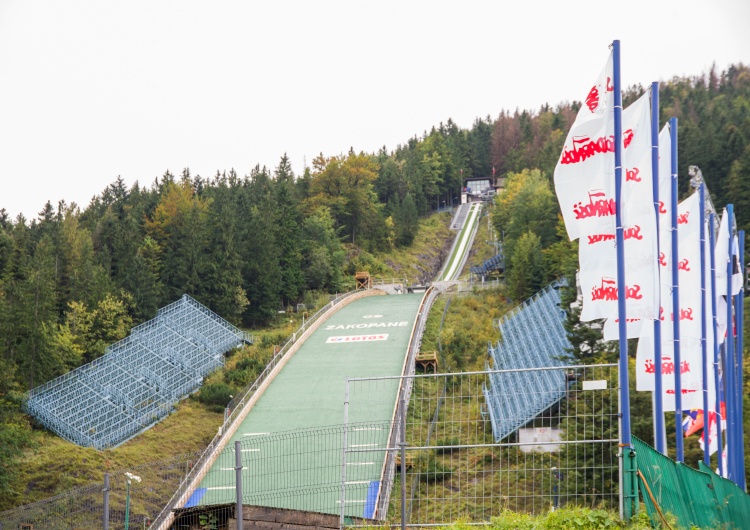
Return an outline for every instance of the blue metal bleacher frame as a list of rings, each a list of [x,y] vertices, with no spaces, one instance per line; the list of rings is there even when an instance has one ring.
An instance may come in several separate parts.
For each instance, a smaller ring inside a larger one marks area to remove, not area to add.
[[[65,439],[79,445],[102,449],[116,447],[156,423],[172,411],[175,403],[201,386],[204,377],[224,364],[224,353],[245,342],[253,342],[251,337],[185,294],[181,299],[159,310],[156,317],[133,328],[129,336],[107,348],[103,356],[30,391],[26,400],[26,410],[46,427]]]
[[[475,275],[480,276],[484,276],[489,273],[497,270],[504,271],[504,257],[502,253],[500,253],[489,259],[484,261],[482,265],[478,266],[474,266],[470,267],[470,272]]]
[[[470,267],[470,273],[473,275],[484,278],[488,273],[496,271],[505,271],[505,266],[503,248],[501,243],[490,241],[486,241],[497,248],[497,254],[483,262],[482,265]]]
[[[496,370],[502,372],[490,372],[488,382],[484,389],[485,398],[495,440],[501,441],[559,402],[566,395],[567,383],[563,370],[547,370],[541,369],[566,366],[570,363],[567,351],[570,346],[563,325],[566,313],[560,306],[560,282],[555,282],[524,302],[502,318],[499,324],[501,339],[494,347],[491,343],[488,349]]]

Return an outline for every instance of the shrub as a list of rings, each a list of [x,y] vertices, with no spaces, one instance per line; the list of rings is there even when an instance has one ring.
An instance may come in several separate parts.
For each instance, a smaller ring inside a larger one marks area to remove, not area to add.
[[[426,469],[420,473],[420,481],[428,483],[434,483],[441,482],[450,477],[452,469],[443,465],[434,455],[431,455],[427,463]]]
[[[456,437],[450,437],[452,438],[441,439],[437,440],[436,445],[439,446],[446,446],[443,448],[439,448],[435,450],[439,454],[451,454],[453,450],[451,446],[455,446],[460,445],[460,440]]]
[[[546,530],[567,530],[571,529],[580,530],[595,530],[603,528],[611,528],[618,529],[623,527],[623,522],[619,519],[619,515],[602,509],[593,510],[585,507],[569,507],[549,513],[542,527]]]
[[[210,383],[203,386],[200,391],[198,398],[200,402],[209,406],[214,410],[225,408],[232,398],[232,392],[229,386],[224,383]]]
[[[535,518],[532,516],[527,514],[517,513],[506,509],[499,516],[491,518],[491,530],[532,530],[538,527]]]

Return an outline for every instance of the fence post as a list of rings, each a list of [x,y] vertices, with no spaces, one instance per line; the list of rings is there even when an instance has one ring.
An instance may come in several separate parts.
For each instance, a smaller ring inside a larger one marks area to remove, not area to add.
[[[341,505],[340,510],[340,519],[339,524],[340,530],[343,530],[345,523],[345,504],[346,476],[347,454],[347,441],[349,394],[349,380],[347,377],[345,385],[344,418],[342,448],[343,448],[342,459],[341,492],[341,496],[340,501]]]
[[[402,395],[400,402],[400,412],[401,432],[400,441],[401,475],[401,530],[405,530],[406,526],[406,462],[405,451],[406,443],[405,439],[406,421],[406,413],[405,400]]]
[[[105,473],[104,477],[103,500],[103,530],[109,530],[109,503],[110,481],[110,477],[109,473]]]
[[[236,525],[237,530],[243,530],[243,509],[242,486],[242,462],[241,441],[235,441],[235,459],[236,481],[236,502],[235,515],[237,526]]]

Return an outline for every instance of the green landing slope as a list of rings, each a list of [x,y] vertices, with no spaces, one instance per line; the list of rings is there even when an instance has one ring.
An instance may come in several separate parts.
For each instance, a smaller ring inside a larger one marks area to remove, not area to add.
[[[342,429],[329,427],[343,425],[346,379],[351,378],[401,375],[411,333],[422,298],[421,294],[368,296],[355,301],[335,313],[314,332],[287,363],[258,400],[188,502],[186,506],[234,503],[235,458],[234,441],[243,442],[243,496],[245,504],[252,504],[339,514],[342,453]],[[379,486],[376,482],[385,458],[385,452],[368,453],[366,465],[356,465],[347,470],[347,515],[366,516],[372,513],[372,502]],[[390,421],[396,404],[398,383],[393,380],[377,384],[377,399],[369,399],[366,406],[350,407],[349,423]],[[386,446],[388,428],[369,428],[350,433],[347,446]],[[294,434],[284,432],[319,428],[316,435]]]

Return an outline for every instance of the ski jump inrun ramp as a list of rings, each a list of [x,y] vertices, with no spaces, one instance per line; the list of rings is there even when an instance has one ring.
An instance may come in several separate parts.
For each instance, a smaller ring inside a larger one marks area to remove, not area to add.
[[[330,457],[331,450],[324,437],[308,437],[303,456],[295,443],[261,443],[283,432],[308,430],[343,424],[345,387],[347,378],[398,376],[405,374],[407,354],[423,300],[423,294],[386,295],[376,289],[350,296],[282,362],[283,366],[229,428],[214,452],[201,464],[203,468],[170,508],[229,504],[235,502],[235,441],[254,443],[242,456],[249,474],[263,474],[264,479],[259,481],[243,475],[243,497],[251,494],[254,504],[335,514],[340,514],[340,491],[336,488],[319,488],[311,495],[311,484],[321,484],[328,475],[333,484],[341,474],[341,459]],[[386,455],[381,450],[368,459],[369,469],[364,465],[347,469],[347,516],[372,517],[379,481],[372,481],[373,469],[382,469]],[[476,231],[481,204],[464,204],[455,216],[463,220],[449,256],[438,278],[442,280],[455,279],[463,268]],[[380,388],[379,400],[365,410],[360,409],[346,420],[351,424],[393,419],[399,384],[394,379],[392,384]],[[366,433],[368,442],[381,437],[377,444],[381,447],[387,443],[388,431],[379,434]],[[284,496],[269,496],[266,505],[258,488],[289,493]],[[348,438],[348,447],[358,446],[357,432],[352,432]],[[171,513],[157,528],[168,528],[172,521]],[[271,472],[259,470],[270,462],[278,468]],[[301,456],[307,460],[303,467],[299,462]],[[310,477],[310,469],[315,469],[315,478]],[[310,466],[310,459],[320,461]],[[342,446],[334,450],[341,454]]]

